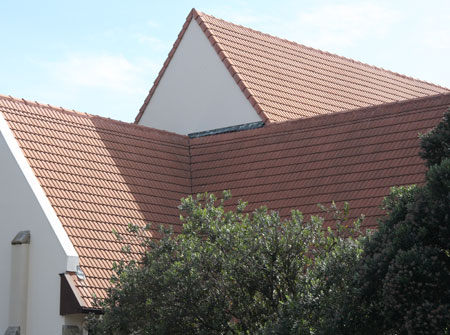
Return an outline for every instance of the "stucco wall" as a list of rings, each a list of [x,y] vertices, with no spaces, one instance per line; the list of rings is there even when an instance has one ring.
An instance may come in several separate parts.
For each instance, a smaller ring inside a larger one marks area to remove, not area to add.
[[[244,95],[220,59],[218,55],[194,19],[189,25],[178,47],[138,124],[184,134],[261,121],[259,116]]]
[[[4,334],[8,326],[9,312],[9,301],[11,258],[11,241],[20,230],[30,230],[31,236],[29,259],[28,304],[27,312],[28,316],[27,329],[27,335],[56,334],[61,334],[64,317],[59,316],[59,301],[60,279],[58,274],[70,270],[74,270],[78,261],[78,257],[66,234],[32,172],[5,122],[0,112],[0,261],[1,270],[0,281],[0,334]]]

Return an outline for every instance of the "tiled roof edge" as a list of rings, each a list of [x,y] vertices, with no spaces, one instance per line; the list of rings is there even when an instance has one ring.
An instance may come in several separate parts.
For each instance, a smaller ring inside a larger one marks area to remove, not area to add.
[[[193,8],[187,17],[185,22],[166,60],[146,98],[135,119],[135,125],[139,122],[159,83],[163,75],[178,47],[184,34],[192,19],[193,19],[197,22],[221,60],[243,93],[262,120],[264,122],[270,123],[270,120],[254,97],[254,96],[244,82],[243,82],[241,77],[229,60],[223,49],[210,31],[207,23],[202,19],[202,15],[207,15]]]
[[[331,56],[346,60],[356,64],[358,64],[378,70],[393,74],[393,75],[414,81],[423,83],[434,86],[438,88],[445,89],[450,92],[450,88],[439,85],[423,80],[402,74],[389,70],[366,63],[352,59],[352,58],[341,56],[340,55],[321,50],[321,49],[311,47],[286,39],[282,38],[266,33],[241,25],[230,22],[216,17],[212,15],[199,12],[200,15],[206,15],[215,19],[241,28],[258,34],[279,40],[297,46],[322,53],[322,54]]]
[[[88,114],[74,110],[74,109],[71,110],[63,108],[64,107],[59,107],[48,104],[40,103],[41,102],[27,100],[23,98],[17,98],[10,95],[6,95],[0,94],[0,99],[4,100],[8,100],[14,102],[22,103],[26,105],[30,105],[53,110],[65,112],[72,113],[82,116],[86,116],[90,114]]]
[[[264,124],[262,121],[259,121],[255,122],[243,124],[232,126],[204,131],[192,133],[188,134],[189,138],[195,138],[214,135],[219,134],[233,132],[248,130],[253,129],[260,128],[264,126]]]
[[[229,72],[234,80],[257,113],[261,119],[265,123],[270,123],[270,119],[264,111],[252,92],[233,65],[223,48],[214,36],[211,31],[208,23],[204,19],[203,21],[202,15],[208,15],[201,12],[197,12],[198,16],[195,18],[197,22],[214,49],[217,53],[222,62]]]
[[[102,120],[111,123],[119,125],[117,126],[129,127],[146,132],[150,130],[153,132],[164,135],[175,136],[187,139],[187,136],[176,133],[150,127],[127,122],[113,119],[92,114],[66,109],[62,107],[58,107],[47,104],[41,103],[36,101],[32,101],[21,98],[15,98],[10,95],[6,95],[0,94],[0,100],[8,100],[13,102],[20,103],[24,104],[52,110],[68,114],[86,118]]]
[[[67,232],[64,228],[61,221],[43,188],[31,166],[11,128],[3,113],[0,112],[0,132],[3,136],[5,143],[8,147],[18,168],[21,172],[26,183],[29,187],[31,193],[35,198],[48,222],[57,240],[63,251],[66,258],[66,271],[73,271],[79,263],[79,256],[68,236]]]
[[[395,116],[395,113],[402,113],[414,110],[437,107],[437,106],[448,105],[450,111],[450,92],[406,100],[393,102],[354,109],[330,114],[326,114],[274,123],[267,124],[262,128],[249,130],[249,133],[239,132],[217,134],[213,141],[230,141],[229,135],[238,137],[247,136],[267,136],[266,132],[286,132],[292,129],[299,130],[304,130],[318,127],[331,126],[336,124],[380,117]],[[200,137],[200,138],[191,139],[190,146],[198,145],[204,141],[208,142],[209,139]],[[394,113],[391,109],[398,107]],[[257,135],[260,131],[264,132]]]
[[[173,45],[171,50],[168,55],[166,60],[163,65],[163,66],[153,84],[146,98],[145,99],[143,104],[139,110],[139,112],[135,119],[134,123],[137,124],[140,120],[146,108],[158,85],[160,81],[163,76],[165,71],[174,55],[192,19],[197,17],[200,15],[194,7],[188,15],[176,40]]]
[[[358,114],[366,112],[370,112],[383,115],[388,114],[392,114],[391,109],[396,106],[400,107],[401,111],[407,111],[413,109],[421,109],[441,105],[437,102],[438,98],[443,100],[441,104],[445,104],[448,103],[450,109],[450,92],[446,92],[433,95],[398,101],[391,102],[342,111],[330,114],[322,114],[306,118],[289,120],[281,122],[273,123],[266,126],[268,127],[287,126],[296,123],[300,123],[308,127],[308,123],[312,123],[319,122],[324,120],[329,121],[327,124],[335,122],[340,122],[342,117],[350,117],[354,114]]]
[[[370,68],[397,76],[415,82],[429,85],[450,91],[450,89],[427,81],[404,75],[399,73],[342,56],[311,47],[272,35],[221,19],[208,14],[203,13],[193,8],[188,15],[184,24],[163,66],[154,82],[135,119],[135,125],[139,122],[160,81],[187,29],[192,19],[196,20],[200,27],[218,55],[245,96],[253,107],[264,123],[278,123],[271,120],[265,112],[249,88],[243,80],[218,41],[211,32],[207,22],[203,18],[204,15],[215,19],[255,33],[285,42],[294,46],[297,46],[318,52],[322,54],[334,57],[341,59]]]

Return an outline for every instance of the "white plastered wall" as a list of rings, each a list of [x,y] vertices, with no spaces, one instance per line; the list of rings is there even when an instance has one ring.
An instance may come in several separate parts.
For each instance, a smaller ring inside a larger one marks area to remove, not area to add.
[[[186,134],[260,121],[261,119],[236,83],[205,35],[195,20],[191,20],[187,29],[141,118],[139,124],[180,134]]]
[[[21,151],[0,111],[0,264],[2,272],[0,279],[0,334],[3,334],[9,325],[9,296],[11,263],[11,241],[19,231],[29,230],[31,234],[31,240],[29,248],[29,274],[27,298],[27,335],[56,334],[61,334],[65,318],[59,315],[60,293],[60,279],[59,274],[68,271],[75,271],[78,263],[78,256],[66,233]]]

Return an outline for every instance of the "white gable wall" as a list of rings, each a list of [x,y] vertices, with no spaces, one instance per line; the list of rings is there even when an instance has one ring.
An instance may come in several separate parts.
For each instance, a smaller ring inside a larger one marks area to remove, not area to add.
[[[0,240],[0,264],[2,272],[0,279],[0,334],[4,334],[9,325],[9,297],[11,269],[11,241],[20,230],[29,230],[31,234],[31,241],[29,247],[29,274],[27,298],[27,335],[52,334],[61,334],[65,318],[59,315],[60,291],[60,279],[59,274],[68,271],[74,271],[78,261],[78,256],[62,226],[26,160],[0,112],[0,225],[1,229]]]
[[[260,118],[230,74],[216,52],[195,20],[191,20],[187,29],[141,118],[138,124],[186,135],[190,133],[261,121]]]

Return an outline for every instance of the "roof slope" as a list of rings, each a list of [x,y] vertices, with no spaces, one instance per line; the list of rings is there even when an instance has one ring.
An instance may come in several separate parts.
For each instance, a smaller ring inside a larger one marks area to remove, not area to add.
[[[105,290],[110,284],[112,262],[121,260],[121,244],[113,234],[113,229],[126,237],[128,223],[143,225],[149,222],[160,224],[175,224],[179,222],[177,208],[180,198],[190,193],[189,149],[187,137],[89,115],[10,98],[0,96],[0,108],[33,170],[63,225],[80,258],[80,264],[86,276],[86,281],[77,281],[77,285],[88,308],[92,302],[92,295],[104,296]]]
[[[197,21],[234,79],[264,122],[278,122],[324,114],[328,114],[363,107],[448,92],[448,89],[335,55],[272,36],[204,14],[193,9],[189,15],[167,59],[136,118],[137,123],[142,115],[178,46],[192,18]]]
[[[418,155],[418,132],[424,132],[437,124],[450,103],[450,93],[447,94],[276,124],[257,129],[190,139],[184,136],[12,98],[0,96],[0,108],[12,131],[80,257],[80,264],[86,275],[86,281],[74,279],[87,307],[91,307],[93,294],[102,298],[110,285],[111,265],[123,257],[120,250],[127,238],[127,224],[179,224],[178,204],[181,197],[205,191],[213,192],[231,189],[235,197],[250,201],[249,210],[261,205],[266,205],[286,217],[292,208],[298,208],[307,215],[318,213],[317,203],[350,201],[353,216],[363,213],[368,216],[365,226],[374,226],[376,217],[384,213],[377,207],[391,186],[423,182],[425,167]],[[126,237],[124,241],[117,241],[113,229]],[[152,236],[159,237],[154,230]]]
[[[250,210],[263,205],[280,212],[281,217],[289,217],[291,209],[297,208],[307,215],[320,214],[317,204],[329,205],[333,200],[340,204],[344,201],[349,201],[353,217],[366,214],[365,227],[375,227],[377,218],[384,214],[380,207],[383,197],[387,195],[391,186],[418,184],[424,182],[425,165],[418,155],[419,149],[418,133],[425,132],[436,125],[450,104],[450,94],[403,102],[389,104],[347,112],[276,124],[253,130],[191,139],[191,156],[192,190],[194,194],[206,191],[214,193],[229,188],[234,196],[248,201]]]

